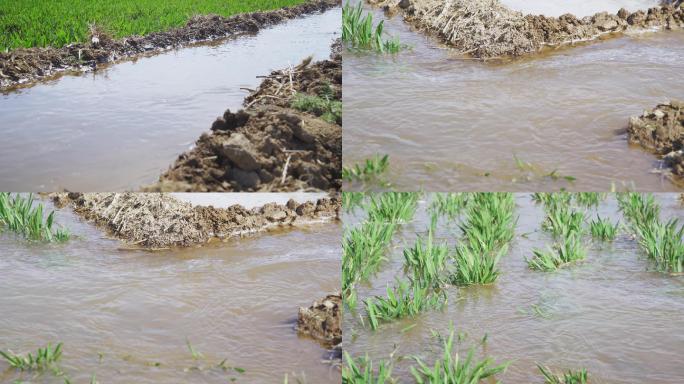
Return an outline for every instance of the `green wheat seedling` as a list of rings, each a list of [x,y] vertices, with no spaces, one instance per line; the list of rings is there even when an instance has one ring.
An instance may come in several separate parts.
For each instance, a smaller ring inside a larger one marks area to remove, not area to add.
[[[464,236],[473,247],[474,250],[478,250],[482,252],[490,252],[512,240],[517,220],[514,216],[514,211],[515,203],[512,194],[502,193],[476,193],[471,196],[471,204],[469,204],[468,216],[464,224],[460,226]]]
[[[401,49],[401,45],[397,39],[393,39],[385,40],[383,36],[384,22],[380,21],[376,26],[374,26],[372,14],[366,13],[364,16],[361,2],[354,8],[348,1],[343,8],[342,19],[342,40],[348,44],[353,48],[358,49],[373,50],[380,53],[397,53]]]
[[[365,194],[361,192],[342,192],[342,205],[345,211],[349,212],[353,212],[356,207],[361,207],[365,198]]]
[[[387,322],[407,317],[412,317],[428,309],[438,309],[443,307],[446,303],[447,299],[446,295],[443,291],[437,292],[429,288],[424,288],[417,285],[409,286],[409,283],[397,280],[395,288],[387,287],[387,297],[374,296],[365,300],[365,304],[370,326],[372,330],[377,330],[381,322]]]
[[[598,207],[600,203],[606,199],[607,195],[606,193],[590,192],[579,192],[573,194],[574,199],[579,206],[590,207]]]
[[[429,210],[434,213],[444,216],[450,219],[453,219],[459,216],[468,203],[468,193],[436,193],[433,200],[430,205]]]
[[[380,194],[372,195],[368,208],[368,217],[369,221],[387,222],[394,223],[405,223],[411,220],[416,211],[419,194],[415,192],[386,192]]]
[[[557,237],[562,236],[566,236],[569,234],[581,234],[583,231],[583,225],[586,219],[585,213],[573,210],[566,206],[564,206],[548,211],[546,218],[542,226],[546,230],[550,232]]]
[[[4,227],[12,231],[23,235],[26,239],[51,242],[53,241],[62,242],[68,240],[70,236],[69,232],[65,229],[53,229],[54,225],[54,210],[44,219],[42,204],[34,204],[35,201],[31,193],[26,197],[19,195],[13,196],[9,193],[4,192],[0,194],[0,230]]]
[[[496,250],[484,251],[465,243],[458,243],[454,256],[454,266],[450,278],[452,284],[460,286],[465,286],[477,284],[486,285],[495,282],[500,274],[497,265],[501,258],[507,251],[508,247],[503,246]]]
[[[344,355],[346,365],[342,367],[342,384],[377,384],[394,383],[395,379],[392,376],[392,364],[382,361],[377,364],[377,369],[374,369],[374,363],[367,354],[354,360],[345,350]]]
[[[619,193],[617,196],[619,207],[623,215],[632,226],[646,225],[651,222],[658,221],[660,217],[660,207],[656,201],[654,196],[650,194],[628,193]]]
[[[454,353],[454,331],[452,330],[449,337],[444,342],[444,351],[442,356],[434,362],[432,366],[427,365],[423,360],[418,357],[413,357],[418,365],[411,367],[411,372],[418,384],[476,384],[505,371],[508,365],[508,362],[495,367],[493,359],[487,357],[480,361],[476,361],[474,357],[474,350],[470,349],[464,360],[456,353]]]
[[[343,167],[342,172],[342,179],[348,181],[367,181],[385,172],[389,166],[389,156],[387,155],[382,156],[376,155],[373,157],[364,161],[363,165],[357,164],[351,167]]]
[[[24,355],[16,355],[9,351],[0,351],[0,355],[10,364],[10,366],[21,371],[43,371],[52,367],[62,357],[62,343],[58,343],[53,349],[49,343],[45,348],[39,348],[35,355],[31,353]]]
[[[572,201],[572,195],[567,192],[556,192],[552,193],[532,193],[532,199],[534,202],[543,204],[546,210],[552,210],[558,207],[569,206]]]
[[[684,243],[682,239],[684,235],[684,226],[678,226],[678,220],[672,219],[666,223],[652,222],[648,225],[638,226],[636,228],[640,245],[650,259],[655,262],[656,269],[661,272],[677,274],[684,273]]]
[[[545,384],[588,384],[588,374],[586,369],[582,369],[578,371],[568,371],[567,373],[563,373],[562,377],[554,374],[547,368],[539,364],[537,366],[541,372],[545,379]]]
[[[405,269],[411,273],[411,280],[413,284],[423,287],[432,287],[439,286],[442,275],[446,267],[449,251],[446,243],[439,244],[435,244],[433,238],[433,232],[430,228],[427,239],[418,237],[413,247],[403,250]]]
[[[599,239],[603,241],[613,241],[616,237],[619,230],[619,222],[615,224],[612,224],[609,219],[603,219],[599,216],[597,216],[597,219],[590,222],[590,231],[593,238]]]
[[[525,259],[530,269],[542,271],[554,271],[566,265],[580,261],[586,258],[587,251],[581,241],[581,236],[577,234],[571,234],[561,240],[561,242],[546,250],[533,249],[533,258]]]

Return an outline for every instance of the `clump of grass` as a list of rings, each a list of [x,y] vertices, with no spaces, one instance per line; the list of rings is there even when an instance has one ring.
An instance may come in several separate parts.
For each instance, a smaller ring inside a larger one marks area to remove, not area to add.
[[[343,8],[342,19],[342,40],[348,44],[353,48],[358,49],[373,50],[380,53],[397,53],[401,49],[401,45],[398,40],[394,39],[385,40],[383,36],[384,22],[380,21],[377,25],[373,26],[373,18],[371,13],[363,14],[362,5],[360,1],[355,8],[348,1]]]
[[[343,167],[342,174],[342,178],[347,181],[352,181],[357,180],[362,181],[366,181],[385,172],[389,166],[389,156],[387,155],[382,156],[376,155],[370,159],[366,159],[363,165],[356,164],[351,167]]]
[[[444,351],[442,356],[430,366],[417,357],[414,358],[418,366],[411,367],[411,371],[417,383],[421,384],[425,383],[436,384],[472,384],[479,383],[486,379],[494,376],[505,371],[508,365],[508,362],[494,367],[494,361],[489,357],[477,362],[474,358],[474,350],[470,349],[465,359],[461,359],[457,353],[454,353],[454,331],[452,330],[449,337],[444,342]]]
[[[58,343],[54,348],[49,344],[44,348],[39,348],[35,355],[31,353],[24,355],[18,355],[8,351],[0,351],[0,355],[14,368],[23,371],[43,371],[53,366],[62,357],[62,343]]]
[[[297,93],[294,97],[291,103],[291,107],[298,110],[311,113],[319,117],[328,122],[335,124],[342,124],[342,102],[338,100],[334,100],[327,96],[322,96],[310,95],[302,93]]]
[[[54,210],[45,219],[43,216],[43,204],[34,204],[35,201],[32,194],[29,194],[27,198],[20,195],[13,196],[9,193],[4,192],[0,194],[0,228],[5,227],[12,231],[20,234],[30,240],[46,241],[50,242],[54,241],[61,242],[68,240],[70,236],[69,232],[65,229],[60,228],[53,230],[54,222]]]
[[[437,292],[430,288],[422,287],[415,284],[410,288],[407,282],[398,280],[397,285],[393,288],[387,287],[387,297],[374,296],[365,300],[366,309],[369,321],[372,330],[378,329],[380,322],[385,322],[407,317],[414,316],[428,309],[437,309],[443,307],[446,303],[447,299],[446,295],[443,291]]]
[[[659,220],[660,214],[660,207],[655,200],[654,196],[650,194],[628,193],[619,193],[617,196],[619,207],[626,219],[633,225],[644,225],[651,222]]]
[[[344,355],[346,365],[342,367],[342,383],[347,384],[375,384],[394,383],[395,381],[392,377],[392,365],[383,361],[379,362],[374,370],[374,364],[367,354],[354,360],[345,350]]]
[[[466,206],[468,202],[468,193],[436,193],[433,200],[430,205],[429,210],[434,213],[445,216],[451,219],[456,218]]]
[[[547,210],[553,209],[559,206],[565,206],[569,205],[572,201],[572,195],[567,192],[556,192],[552,193],[532,193],[532,200],[538,203],[542,203]]]
[[[446,267],[449,251],[446,243],[438,244],[434,244],[433,237],[433,232],[430,228],[427,239],[418,237],[413,247],[403,250],[405,268],[411,272],[411,280],[414,285],[418,285],[422,287],[433,287],[439,284],[442,274]]]
[[[603,201],[607,198],[607,193],[589,192],[579,192],[573,194],[574,198],[578,205],[588,207],[596,207]]]
[[[588,374],[586,369],[582,369],[578,371],[569,371],[563,374],[563,376],[558,376],[551,372],[550,369],[538,364],[537,366],[541,372],[545,379],[545,384],[584,384],[588,383]]]
[[[636,227],[640,245],[645,251],[647,255],[655,264],[656,269],[661,272],[665,272],[677,274],[684,273],[684,243],[682,239],[684,235],[684,226],[678,226],[678,220],[673,219],[665,223],[654,221],[649,224]]]
[[[361,206],[365,197],[364,193],[360,192],[342,192],[342,205],[346,212],[351,212],[357,207]]]
[[[500,274],[497,265],[502,256],[507,250],[506,246],[500,248],[496,251],[483,251],[478,247],[462,243],[457,245],[454,258],[456,266],[451,276],[451,282],[456,285],[465,286],[476,284],[482,284],[484,285],[494,283]]]
[[[551,248],[545,250],[533,249],[534,256],[530,259],[525,259],[530,269],[544,271],[554,271],[566,265],[586,259],[587,251],[581,241],[581,236],[577,234],[570,234]]]
[[[396,223],[409,222],[416,211],[419,194],[415,192],[386,192],[371,197],[368,212],[368,218],[372,221],[380,221]]]
[[[613,224],[607,219],[603,219],[599,216],[597,216],[597,219],[590,222],[590,231],[592,236],[603,241],[612,241],[616,238],[619,228],[619,223]]]
[[[551,232],[555,236],[566,236],[574,233],[581,234],[583,231],[583,224],[587,218],[583,212],[573,210],[568,206],[562,205],[558,205],[548,211],[546,218],[543,224],[543,228]]]

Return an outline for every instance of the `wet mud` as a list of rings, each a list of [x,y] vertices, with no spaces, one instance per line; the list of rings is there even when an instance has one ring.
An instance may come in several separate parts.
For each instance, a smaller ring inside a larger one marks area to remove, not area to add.
[[[76,214],[104,229],[114,237],[130,245],[147,248],[158,249],[173,247],[185,247],[207,243],[215,239],[225,239],[280,227],[303,225],[317,222],[337,220],[341,201],[336,197],[319,199],[316,203],[308,202],[300,204],[291,199],[286,205],[269,203],[257,208],[247,209],[238,204],[225,208],[216,208],[209,206],[194,206],[163,193],[56,193],[50,195],[56,206],[61,207],[70,206]]]
[[[240,14],[226,18],[216,15],[208,15],[196,16],[189,20],[185,26],[144,36],[132,36],[120,39],[113,39],[97,29],[93,30],[90,43],[75,43],[59,48],[52,47],[42,48],[17,49],[9,52],[0,52],[0,91],[19,85],[30,83],[67,71],[77,71],[84,72],[94,70],[101,64],[112,63],[123,59],[135,57],[143,54],[158,53],[166,50],[178,48],[194,43],[244,34],[253,34],[264,28],[287,20],[337,7],[341,4],[341,0],[312,0],[303,4],[271,11]]]
[[[520,56],[542,51],[546,47],[556,47],[594,39],[612,34],[617,35],[624,32],[651,29],[680,29],[684,27],[684,5],[681,1],[663,2],[662,6],[634,12],[630,12],[623,8],[615,14],[601,12],[591,16],[579,18],[571,14],[566,14],[557,18],[540,15],[526,15],[508,8],[498,0],[457,0],[446,2],[439,0],[368,0],[371,4],[383,7],[389,14],[402,13],[405,21],[418,29],[437,36],[445,43],[472,57],[483,59]]]
[[[627,130],[630,144],[637,144],[650,151],[663,157],[664,163],[675,176],[677,181],[684,176],[684,101],[673,100],[666,104],[660,104],[651,110],[647,110],[640,116],[631,117]]]
[[[331,122],[311,112],[302,111],[291,107],[294,98],[298,95],[318,96],[323,92],[327,93],[332,101],[342,101],[342,59],[339,40],[333,45],[331,59],[312,63],[309,57],[297,66],[273,72],[264,79],[258,88],[245,99],[244,108],[236,112],[228,110],[211,125],[211,133],[203,134],[192,149],[180,155],[170,169],[161,175],[158,183],[145,188],[146,191],[220,192],[233,191],[309,191],[313,190],[334,191],[341,189],[342,139],[341,119]]]
[[[300,307],[298,317],[296,328],[298,332],[311,337],[327,348],[332,348],[338,345],[342,342],[341,314],[340,310],[342,302],[340,293],[328,295],[319,301],[315,301],[309,308]]]

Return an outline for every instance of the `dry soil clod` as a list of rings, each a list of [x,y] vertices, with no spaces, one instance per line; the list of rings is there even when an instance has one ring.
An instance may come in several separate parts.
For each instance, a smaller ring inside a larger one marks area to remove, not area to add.
[[[338,191],[341,187],[342,145],[342,132],[341,121],[330,122],[309,112],[292,108],[293,99],[299,94],[317,96],[324,92],[335,102],[341,101],[342,91],[342,58],[339,52],[339,42],[335,42],[331,59],[312,63],[310,57],[295,67],[273,72],[264,79],[258,88],[244,100],[245,109],[234,112],[228,110],[211,125],[211,133],[202,134],[194,148],[180,155],[170,169],[161,175],[158,183],[145,189],[148,191],[213,191],[217,192],[234,191],[286,191],[309,190]]]
[[[216,208],[209,206],[194,206],[163,193],[55,193],[50,195],[58,207],[71,206],[75,213],[103,228],[115,237],[129,244],[147,248],[162,248],[197,245],[206,243],[213,239],[224,239],[280,227],[304,225],[318,222],[336,220],[339,214],[340,200],[336,197],[319,199],[316,203],[306,202],[301,204],[291,200],[285,205],[270,203],[258,208],[247,209],[238,204],[225,208]]]
[[[538,52],[549,46],[560,46],[595,39],[603,35],[628,31],[659,28],[670,29],[684,28],[684,4],[680,1],[664,1],[662,6],[649,8],[646,12],[641,10],[631,13],[623,8],[615,14],[603,12],[590,16],[579,18],[571,14],[566,14],[557,18],[540,15],[524,15],[505,6],[498,0],[367,0],[372,4],[383,7],[390,13],[401,12],[407,22],[417,28],[437,36],[446,43],[471,56],[482,59],[521,55]]]
[[[95,69],[99,64],[111,63],[119,60],[181,47],[189,44],[244,34],[253,34],[266,27],[305,15],[323,11],[341,5],[341,0],[311,0],[300,5],[269,11],[235,15],[227,18],[216,15],[208,15],[196,16],[189,20],[185,26],[167,31],[154,33],[144,36],[131,36],[120,39],[112,39],[96,26],[90,26],[92,37],[88,43],[76,43],[61,47],[18,49],[7,52],[0,52],[0,91],[17,85],[29,83],[66,71],[87,71]]]
[[[341,315],[341,305],[342,303],[340,294],[328,295],[320,301],[316,301],[308,308],[300,307],[297,324],[297,332],[310,336],[322,345],[327,348],[332,348],[342,343]]]
[[[650,111],[646,111],[640,116],[636,116],[631,118],[627,129],[630,143],[639,145],[663,157],[665,163],[674,175],[684,178],[684,101],[673,100],[667,104],[660,104]]]

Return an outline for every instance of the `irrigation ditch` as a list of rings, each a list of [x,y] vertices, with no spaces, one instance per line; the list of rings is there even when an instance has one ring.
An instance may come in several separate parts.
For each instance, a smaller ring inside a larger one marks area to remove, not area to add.
[[[511,1],[416,1],[358,2],[376,25],[382,25],[382,36],[402,48],[395,52],[368,52],[347,41],[344,55],[345,107],[344,167],[351,169],[377,157],[389,155],[389,165],[381,178],[351,178],[344,184],[347,190],[417,189],[432,190],[514,191],[601,190],[680,191],[681,181],[676,165],[678,148],[675,144],[669,152],[650,153],[632,145],[654,129],[633,136],[633,118],[684,98],[680,58],[684,52],[684,36],[681,31],[682,3],[658,5],[656,1],[614,1],[592,2],[588,9],[607,11],[574,16],[561,14],[588,2],[525,2],[525,10],[554,9],[559,16],[548,17],[516,11]],[[674,137],[681,118],[670,112],[670,124]],[[630,9],[611,9],[622,4]]]
[[[0,302],[4,315],[0,322],[4,331],[0,337],[0,381],[65,383],[122,381],[146,383],[163,382],[282,382],[287,375],[290,381],[338,382],[341,334],[340,295],[330,294],[339,291],[339,249],[340,227],[336,217],[340,202],[337,197],[289,201],[284,205],[274,202],[247,208],[237,205],[223,206],[235,196],[144,193],[65,193],[47,195],[32,201],[28,195],[0,194],[0,238],[4,256],[0,262],[5,292]],[[20,229],[39,220],[45,229],[36,233]],[[59,237],[45,235],[47,230],[64,234]],[[307,247],[291,247],[294,242]],[[296,354],[282,352],[297,349]],[[243,194],[244,202],[252,198]]]
[[[343,193],[345,235],[343,242],[344,363],[343,382],[432,382],[436,380],[460,382],[592,383],[678,382],[683,370],[677,361],[682,344],[671,335],[682,325],[684,254],[683,230],[684,207],[680,194],[598,193],[365,193]]]
[[[254,31],[229,38],[220,38],[154,54],[99,67],[91,73],[40,82],[33,87],[9,91],[0,98],[0,111],[7,140],[0,143],[0,151],[7,164],[22,164],[23,172],[16,172],[13,166],[2,167],[0,178],[8,190],[49,192],[62,190],[95,191],[165,190],[186,191],[251,191],[338,190],[340,185],[341,151],[341,59],[334,43],[339,34],[339,1],[316,1],[272,13],[257,13],[226,18],[209,17],[224,26],[239,25]],[[284,83],[281,89],[267,89],[276,82]],[[209,123],[222,111],[226,111],[213,125]],[[211,127],[213,133],[195,140]],[[264,97],[253,104],[251,97]],[[207,157],[192,157],[210,152]]]

